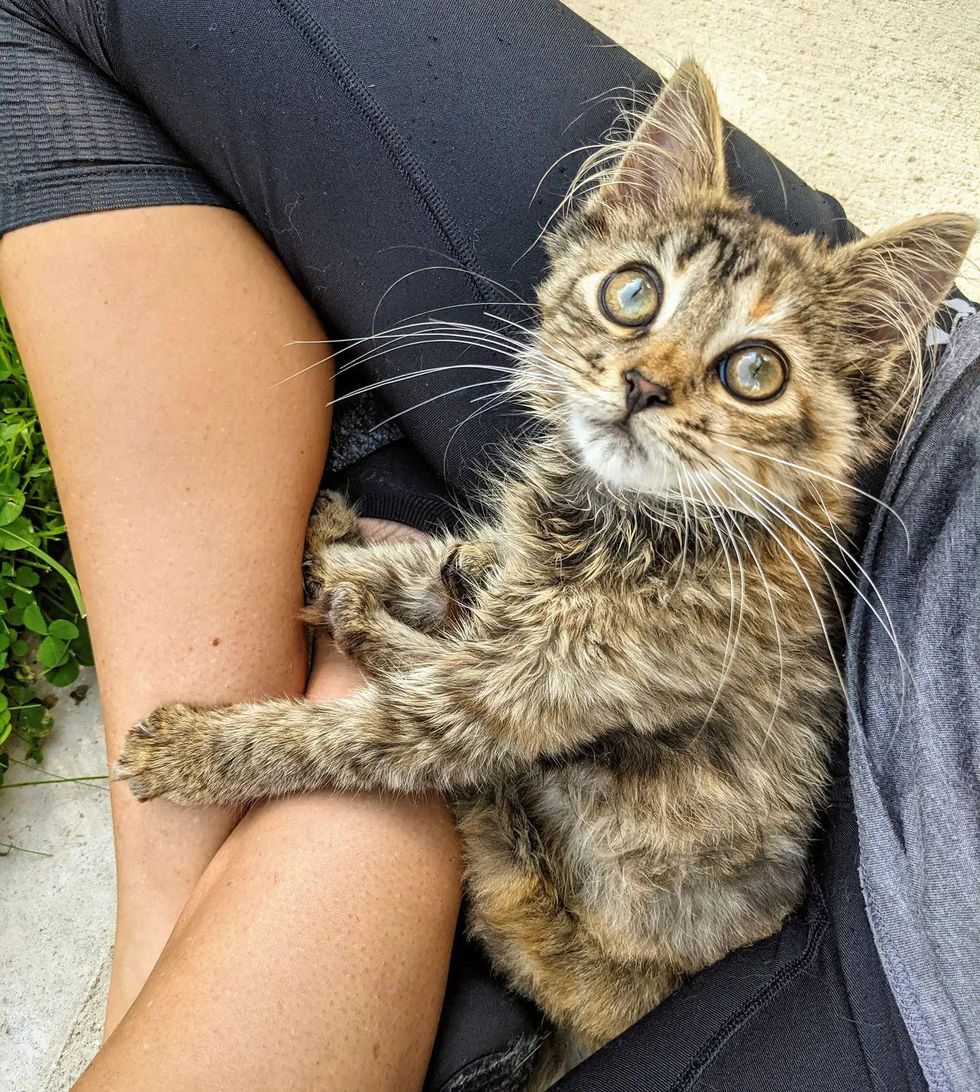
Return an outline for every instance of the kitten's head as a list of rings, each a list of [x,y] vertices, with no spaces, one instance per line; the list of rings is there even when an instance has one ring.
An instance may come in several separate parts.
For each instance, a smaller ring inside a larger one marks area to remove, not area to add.
[[[552,269],[540,292],[541,319],[539,336],[515,382],[534,412],[565,436],[585,467],[611,490],[673,499],[679,496],[753,510],[752,491],[773,490],[790,502],[804,493],[814,478],[787,463],[835,477],[849,477],[857,465],[880,448],[888,421],[919,387],[920,333],[949,289],[977,225],[968,216],[945,214],[921,218],[835,250],[812,237],[793,234],[751,212],[747,201],[731,193],[726,177],[721,119],[712,86],[690,60],[680,67],[641,121],[632,139],[595,156],[592,195],[548,238]]]

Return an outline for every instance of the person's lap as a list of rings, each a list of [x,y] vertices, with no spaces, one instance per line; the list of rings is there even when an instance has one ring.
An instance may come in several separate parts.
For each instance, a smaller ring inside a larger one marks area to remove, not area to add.
[[[64,33],[105,71],[86,70],[87,92],[108,106],[79,173],[66,156],[31,200],[6,197],[4,230],[55,215],[136,204],[215,203],[239,207],[261,232],[335,338],[358,337],[431,308],[454,307],[434,315],[492,328],[499,338],[528,317],[509,293],[528,301],[545,259],[533,243],[584,153],[570,154],[535,192],[541,176],[564,154],[599,140],[618,109],[607,93],[623,86],[655,91],[657,77],[555,3],[530,3],[401,5],[304,3],[288,0],[256,6],[177,4],[162,8],[136,0],[83,9],[105,18],[70,17],[36,0],[25,7],[53,13]],[[812,898],[781,934],[703,974],[629,1034],[566,1079],[564,1087],[787,1088],[802,1072],[813,1073],[808,1087],[871,1088],[886,1065],[894,1088],[921,1088],[922,1078],[877,958],[859,892],[852,803],[843,785],[816,863]],[[355,370],[343,390],[387,381],[374,406],[366,401],[340,420],[332,473],[347,484],[367,513],[428,527],[453,518],[453,503],[470,496],[496,440],[520,421],[505,407],[474,416],[473,396],[495,388],[454,389],[487,380],[494,355],[460,347],[445,343],[403,347]],[[535,1027],[469,964],[458,977],[478,981],[448,1003],[430,1084],[478,1087],[494,1054]],[[840,242],[851,230],[836,203],[808,189],[743,136],[728,142],[732,175],[764,214]],[[43,92],[61,94],[86,63],[73,54]],[[106,71],[148,110],[120,99]],[[87,140],[82,127],[69,135],[75,153]],[[376,427],[389,414],[397,415],[398,442],[389,424]],[[115,139],[120,131],[136,135],[121,149]],[[411,380],[408,373],[422,368],[441,369]],[[31,188],[29,164],[19,186]]]
[[[301,691],[307,671],[306,641],[297,617],[301,600],[300,561],[307,514],[322,471],[327,424],[328,375],[316,368],[300,383],[281,383],[297,366],[320,358],[323,346],[287,347],[299,329],[322,338],[322,330],[274,257],[238,213],[182,206],[74,217],[7,234],[0,243],[0,291],[14,316],[72,531],[75,561],[88,601],[100,676],[110,762],[130,724],[156,703],[182,694],[209,701]],[[198,1088],[204,1066],[214,1087],[276,1086],[276,1077],[302,1087],[399,1087],[422,1078],[438,1014],[459,894],[458,851],[445,803],[322,794],[258,807],[226,842],[236,816],[137,803],[114,786],[119,914],[107,1029],[128,1011],[81,1087]],[[309,678],[310,693],[326,697],[349,690],[360,678],[355,668],[337,659],[319,664]]]

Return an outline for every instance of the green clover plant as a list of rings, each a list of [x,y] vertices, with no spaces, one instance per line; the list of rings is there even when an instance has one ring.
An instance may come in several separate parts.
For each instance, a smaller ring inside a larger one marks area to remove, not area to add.
[[[63,518],[46,449],[23,368],[3,309],[0,303],[0,784],[7,765],[7,745],[14,735],[26,742],[30,759],[41,761],[41,742],[51,729],[50,700],[37,693],[40,674],[54,687],[66,687],[76,680],[80,666],[93,664],[83,602],[66,554],[68,545]]]

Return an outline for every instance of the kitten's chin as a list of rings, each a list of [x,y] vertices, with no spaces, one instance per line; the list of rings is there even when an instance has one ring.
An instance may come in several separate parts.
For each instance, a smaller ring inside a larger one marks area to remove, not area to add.
[[[676,461],[661,445],[647,441],[640,443],[629,429],[616,422],[599,422],[572,414],[568,425],[570,438],[585,467],[613,492],[628,491],[667,499],[683,494],[682,481]]]

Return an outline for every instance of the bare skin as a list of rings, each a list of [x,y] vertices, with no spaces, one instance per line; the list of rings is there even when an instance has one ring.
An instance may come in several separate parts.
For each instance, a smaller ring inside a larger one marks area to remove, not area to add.
[[[205,1073],[208,1088],[237,1092],[241,1089],[405,1090],[422,1084],[438,1015],[456,909],[444,893],[458,866],[454,828],[440,805],[389,798],[321,794],[271,802],[250,812],[225,842],[201,879],[148,981],[128,1013],[75,1088],[80,1092],[108,1089],[200,1090]],[[309,689],[318,698],[340,697],[360,681],[356,669],[331,647],[320,659]]]
[[[331,379],[325,366],[289,378],[326,354],[323,347],[288,343],[324,339],[323,330],[275,257],[242,218],[227,210],[177,206],[91,214],[20,229],[0,239],[0,290],[28,369],[64,506],[96,650],[111,764],[129,726],[163,700],[213,702],[302,693],[307,669],[299,576],[305,525],[326,456]],[[117,933],[106,1034],[130,1011],[78,1088],[197,1088],[205,1071],[211,1088],[408,1088],[421,1082],[435,1029],[459,895],[459,860],[451,824],[444,804],[319,795],[257,807],[241,825],[231,812],[136,804],[123,785],[112,787],[118,882]],[[310,685],[321,696],[342,694],[357,684],[357,672],[335,653],[322,657]]]

